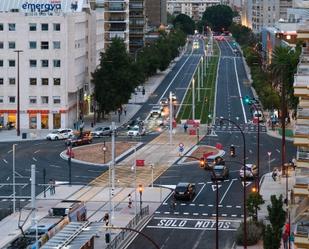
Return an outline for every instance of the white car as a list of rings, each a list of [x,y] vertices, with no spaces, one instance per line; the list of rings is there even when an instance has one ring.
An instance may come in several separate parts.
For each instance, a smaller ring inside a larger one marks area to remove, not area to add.
[[[152,110],[150,111],[150,115],[153,117],[160,117],[161,115],[162,110],[162,106],[158,105],[157,106],[153,106]]]
[[[258,173],[258,170],[256,165],[254,164],[246,164],[246,178],[250,178],[251,179],[256,177]],[[243,179],[244,177],[244,167],[242,166],[239,173],[240,174],[240,178]]]
[[[67,139],[73,136],[74,134],[73,135],[73,130],[71,129],[60,129],[56,130],[48,134],[46,137],[47,140],[54,140]]]
[[[127,132],[128,137],[129,136],[140,136],[145,135],[145,128],[143,127],[141,127],[137,125],[129,129]]]

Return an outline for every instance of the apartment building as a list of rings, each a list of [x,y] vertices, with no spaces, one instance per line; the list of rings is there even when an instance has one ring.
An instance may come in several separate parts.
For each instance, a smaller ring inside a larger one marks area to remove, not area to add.
[[[160,27],[161,24],[166,25],[167,25],[167,0],[145,0],[145,12],[147,25],[149,28],[149,29],[153,28],[157,28]]]
[[[92,10],[86,0],[73,1],[69,0],[40,0],[29,0],[25,1],[15,0],[10,1],[0,0],[0,122],[4,125],[10,122],[15,124],[19,115],[21,129],[52,129],[70,127],[90,110],[92,89],[90,84],[91,74],[99,62],[99,55],[104,45],[103,35],[104,29],[96,27],[104,27],[103,14],[98,10]],[[19,82],[20,98],[17,98],[17,90]],[[18,116],[17,107],[18,100],[20,104],[20,111]],[[21,50],[18,62],[16,50]],[[19,71],[20,81],[17,83],[17,75]]]
[[[129,49],[130,53],[134,53],[144,46],[145,40],[145,30],[146,26],[145,11],[145,1],[143,0],[130,0],[129,7]]]
[[[309,47],[305,47],[304,47],[297,70],[297,72],[294,77],[294,95],[299,97],[299,102],[297,116],[297,121],[295,129],[294,141],[294,145],[297,146],[297,157],[295,183],[293,187],[293,196],[291,196],[292,202],[293,223],[295,227],[295,245],[299,249],[309,248],[309,233],[308,229],[309,223]],[[302,39],[306,39],[307,46],[309,45],[309,31],[306,27],[307,32],[302,31]]]
[[[197,21],[201,19],[206,9],[207,8],[216,5],[220,4],[222,2],[219,0],[167,0],[167,10],[171,15],[185,14],[189,16],[194,20]]]

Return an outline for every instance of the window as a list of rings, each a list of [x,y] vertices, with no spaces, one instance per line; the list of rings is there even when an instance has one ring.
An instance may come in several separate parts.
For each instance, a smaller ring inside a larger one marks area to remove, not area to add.
[[[48,104],[48,100],[49,100],[48,96],[41,96],[41,100],[42,104]]]
[[[16,81],[15,78],[9,78],[9,85],[15,85]]]
[[[46,23],[42,23],[41,26],[41,30],[44,31],[48,31],[48,24]]]
[[[29,128],[32,129],[37,129],[37,118],[36,114],[29,114]]]
[[[53,103],[56,104],[60,104],[61,103],[60,96],[53,96]]]
[[[53,49],[60,49],[60,41],[53,41]]]
[[[49,44],[48,41],[42,41],[41,44],[41,49],[48,49],[49,48]]]
[[[15,42],[12,42],[12,41],[8,43],[9,50],[10,49],[15,49],[16,47]]]
[[[60,23],[54,23],[53,26],[53,30],[56,31],[60,31]]]
[[[15,60],[9,60],[9,67],[15,67]]]
[[[60,85],[61,83],[61,79],[59,78],[53,78],[54,85]]]
[[[32,49],[36,49],[37,47],[37,42],[35,41],[30,41],[29,44],[29,48]]]
[[[37,30],[37,26],[36,23],[29,23],[29,31],[36,31]]]
[[[3,103],[4,103],[4,97],[2,96],[0,96],[0,104]]]
[[[3,85],[4,81],[3,78],[0,78],[0,85]]]
[[[4,44],[1,40],[0,42],[0,49],[3,49],[4,48]]]
[[[42,85],[48,85],[49,83],[49,82],[48,78],[42,78],[41,81]]]
[[[35,78],[30,78],[29,81],[30,85],[37,85],[37,79]]]
[[[61,61],[59,60],[53,60],[53,66],[56,67],[60,67],[61,65]]]
[[[16,31],[16,24],[14,23],[10,23],[8,24],[9,30],[10,31]]]
[[[30,67],[37,67],[37,61],[35,60],[31,60],[29,61]]]
[[[49,61],[47,60],[41,60],[41,66],[44,67],[48,67],[49,63]]]
[[[3,67],[3,60],[0,60],[0,67]]]
[[[30,96],[29,99],[29,103],[32,104],[36,104],[37,102],[37,97],[35,96]]]
[[[3,23],[0,23],[0,31],[3,31],[4,30],[4,26]]]
[[[9,99],[9,103],[15,103],[15,96],[10,96],[8,97]]]

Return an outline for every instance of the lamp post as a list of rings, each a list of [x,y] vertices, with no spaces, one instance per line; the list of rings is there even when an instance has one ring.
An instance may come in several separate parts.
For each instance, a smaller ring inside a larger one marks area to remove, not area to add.
[[[104,156],[103,160],[105,160],[103,162],[105,165],[106,161],[106,149],[107,151],[105,140],[103,143],[103,149],[102,147],[103,153],[103,158]]]
[[[71,166],[72,150],[72,144],[70,141],[68,144],[68,150],[67,148],[68,154],[68,161],[69,177],[69,186],[71,186]]]
[[[17,53],[17,136],[20,136],[20,76],[19,65],[19,61],[20,53],[24,51],[22,50],[15,50],[13,51]]]
[[[244,184],[243,195],[243,199],[244,225],[244,248],[246,249],[247,247],[247,226],[246,222],[247,218],[246,201],[246,147],[245,136],[242,130],[239,125],[235,122],[231,120],[227,119],[221,117],[220,120],[221,121],[226,121],[231,123],[235,125],[240,132],[242,136],[244,149],[243,150],[243,161],[244,175],[243,180]],[[221,123],[223,122],[219,122]]]
[[[139,184],[139,188],[140,200],[140,213],[142,210],[142,198],[143,188],[142,184]]]
[[[271,152],[267,152],[268,156],[268,167],[270,173],[270,158],[272,153]]]

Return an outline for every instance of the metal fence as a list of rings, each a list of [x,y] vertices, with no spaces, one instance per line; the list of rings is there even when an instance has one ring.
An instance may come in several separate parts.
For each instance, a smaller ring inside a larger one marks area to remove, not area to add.
[[[135,233],[132,231],[128,231],[130,230],[123,229],[109,244],[106,248],[109,249],[116,249],[121,245],[123,241],[129,237],[132,233]],[[144,217],[149,215],[149,206],[145,206],[147,207],[142,208],[140,212],[130,221],[126,227],[127,228],[134,228],[137,226],[141,219],[145,218]]]

